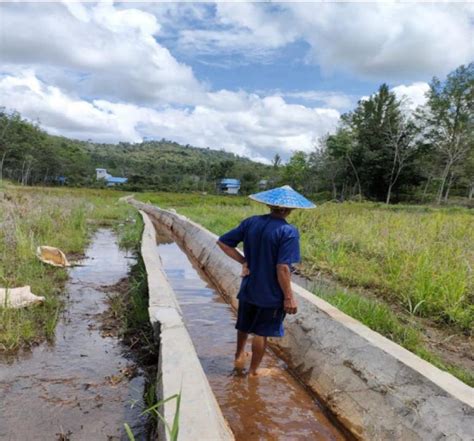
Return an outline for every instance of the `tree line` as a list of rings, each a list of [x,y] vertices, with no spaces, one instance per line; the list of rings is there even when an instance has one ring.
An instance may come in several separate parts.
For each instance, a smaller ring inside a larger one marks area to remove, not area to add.
[[[360,100],[354,110],[343,115],[339,126],[335,134],[325,136],[311,153],[295,152],[288,163],[286,178],[295,186],[308,193],[327,192],[329,197],[340,200],[365,198],[388,203],[395,201],[416,199],[423,202],[433,195],[437,203],[447,200],[454,189],[458,196],[465,196],[472,200],[474,193],[474,63],[467,66],[461,66],[442,80],[435,78],[431,81],[426,103],[415,110],[410,109],[409,103],[396,97],[386,84],[382,84],[376,93],[366,99]]]
[[[386,84],[382,84],[376,93],[366,99],[360,100],[354,110],[343,115],[336,133],[324,137],[310,154],[297,150],[287,164],[284,175],[286,180],[302,191],[308,193],[326,193],[327,197],[340,200],[364,198],[389,203],[393,201],[410,200],[427,201],[434,198],[437,203],[447,200],[454,190],[457,196],[464,196],[472,200],[474,196],[474,62],[466,66],[460,66],[443,80],[432,78],[425,105],[412,110],[406,100],[397,98]]]

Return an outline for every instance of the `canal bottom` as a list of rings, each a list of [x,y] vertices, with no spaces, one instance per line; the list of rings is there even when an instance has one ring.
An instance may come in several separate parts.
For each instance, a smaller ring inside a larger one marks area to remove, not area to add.
[[[201,275],[177,244],[171,241],[164,231],[158,231],[158,249],[168,279],[176,295],[182,310],[186,327],[191,337],[201,363],[214,393],[224,415],[238,441],[309,440],[345,440],[344,436],[327,417],[321,406],[302,384],[293,377],[287,369],[285,363],[268,350],[262,363],[262,367],[271,368],[273,375],[253,379],[234,369],[233,362],[236,341],[235,320],[235,313],[231,306],[226,303],[201,272]],[[249,338],[247,351],[251,351]]]

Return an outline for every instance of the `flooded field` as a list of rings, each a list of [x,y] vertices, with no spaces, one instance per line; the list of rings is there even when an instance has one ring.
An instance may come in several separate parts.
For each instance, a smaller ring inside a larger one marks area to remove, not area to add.
[[[346,439],[327,417],[319,403],[309,393],[288,371],[285,364],[270,351],[266,354],[262,366],[275,369],[276,374],[271,376],[251,379],[233,369],[233,355],[235,351],[235,315],[232,309],[193,266],[183,251],[174,243],[159,243],[158,248],[167,276],[176,294],[183,312],[186,325],[211,386],[224,415],[233,431],[238,441],[309,440],[342,440]]]
[[[146,439],[145,429],[146,421],[140,416],[143,406],[144,375],[140,368],[126,353],[119,339],[101,331],[101,314],[108,309],[107,295],[119,281],[128,275],[131,266],[135,261],[118,247],[115,235],[109,230],[103,229],[96,232],[81,265],[70,269],[69,280],[65,287],[65,307],[56,329],[54,342],[41,344],[30,351],[8,356],[0,354],[0,439],[10,441],[41,440],[127,440],[122,424],[128,422],[138,439]]]

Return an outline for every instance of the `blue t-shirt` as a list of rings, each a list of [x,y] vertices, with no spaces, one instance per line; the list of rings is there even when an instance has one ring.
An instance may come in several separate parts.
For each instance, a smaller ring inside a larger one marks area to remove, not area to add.
[[[282,219],[268,215],[261,215],[245,219],[239,226],[220,237],[219,241],[234,248],[243,240],[244,248],[244,254],[250,270],[250,275],[243,278],[238,296],[239,299],[261,307],[276,308],[282,307],[284,297],[277,278],[277,264],[292,264],[300,261],[299,236],[297,228]]]

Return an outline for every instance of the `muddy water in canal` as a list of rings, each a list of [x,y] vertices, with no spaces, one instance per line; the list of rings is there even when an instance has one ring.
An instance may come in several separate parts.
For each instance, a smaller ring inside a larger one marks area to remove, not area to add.
[[[140,416],[144,383],[142,372],[124,352],[124,348],[116,337],[102,335],[100,329],[100,316],[107,308],[107,291],[127,275],[134,260],[118,247],[115,236],[110,230],[102,229],[95,234],[81,266],[71,268],[69,280],[65,287],[65,308],[57,326],[54,342],[42,344],[31,351],[8,357],[0,355],[0,440],[23,441],[79,440],[90,441],[127,439],[122,426],[126,421],[133,427],[138,439],[144,439],[145,435],[140,432],[145,425]],[[125,375],[132,370],[137,373],[130,379]]]
[[[198,273],[182,250],[174,243],[166,243],[160,239],[165,233],[159,231],[158,250],[161,256],[166,274],[176,294],[184,316],[186,326],[190,334],[205,372],[222,411],[238,441],[307,440],[341,440],[346,439],[341,433],[328,419],[317,402],[308,392],[287,370],[285,364],[268,350],[261,367],[273,368],[275,375],[252,379],[241,373],[236,372],[233,367],[233,355],[235,351],[235,315],[233,310],[221,297],[203,275]]]

